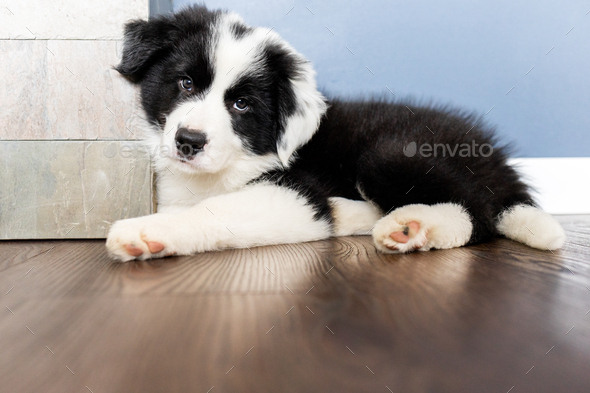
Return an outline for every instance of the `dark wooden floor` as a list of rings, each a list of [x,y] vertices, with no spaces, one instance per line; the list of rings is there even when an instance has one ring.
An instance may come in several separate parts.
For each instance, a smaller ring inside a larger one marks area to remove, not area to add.
[[[368,237],[343,238],[310,243],[214,253],[127,264],[112,263],[107,257],[102,241],[0,242],[0,392],[338,392],[590,392],[590,216],[560,217],[569,236],[566,247],[559,252],[537,251],[507,240],[461,249],[404,255],[378,255]]]

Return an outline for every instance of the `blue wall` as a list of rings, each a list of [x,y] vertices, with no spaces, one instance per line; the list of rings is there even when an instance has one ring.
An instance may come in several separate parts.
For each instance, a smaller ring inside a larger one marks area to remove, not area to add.
[[[224,8],[238,12],[251,25],[272,27],[316,65],[319,86],[327,93],[348,96],[378,94],[390,94],[386,86],[399,96],[452,104],[485,114],[489,122],[498,126],[500,136],[506,141],[516,142],[517,156],[528,157],[590,156],[590,30],[590,2],[578,0],[498,0],[494,1],[430,0],[399,1],[375,0],[360,1],[344,0],[337,1],[233,0],[211,0],[206,3],[211,8]],[[174,9],[196,2],[192,0],[174,0]]]

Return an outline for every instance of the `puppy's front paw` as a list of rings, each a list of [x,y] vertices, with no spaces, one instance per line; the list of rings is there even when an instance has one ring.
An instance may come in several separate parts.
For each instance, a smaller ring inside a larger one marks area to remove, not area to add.
[[[388,215],[377,222],[373,231],[373,236],[376,247],[381,251],[387,253],[401,253],[410,252],[419,249],[425,249],[428,239],[428,229],[418,221],[413,221],[397,220],[394,216]]]
[[[113,225],[110,230],[107,239],[106,246],[110,256],[117,260],[124,262],[136,259],[141,260],[164,257],[177,253],[175,242],[173,238],[173,228],[171,228],[171,215],[156,214],[148,216],[117,221]]]

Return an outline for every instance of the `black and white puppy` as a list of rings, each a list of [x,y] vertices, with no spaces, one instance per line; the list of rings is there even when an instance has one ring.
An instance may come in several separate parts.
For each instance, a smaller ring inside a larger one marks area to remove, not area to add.
[[[374,100],[354,102],[327,99],[317,90],[313,66],[272,30],[247,26],[238,15],[199,6],[146,21],[139,20],[127,23],[122,60],[116,70],[140,87],[143,107],[154,129],[146,141],[153,147],[166,147],[171,154],[153,157],[158,179],[158,214],[115,222],[108,235],[107,249],[114,258],[124,261],[224,249],[310,241],[336,236],[372,234],[376,248],[383,252],[407,252],[415,250],[446,249],[489,240],[499,234],[541,250],[561,248],[566,235],[556,220],[535,207],[526,185],[506,162],[507,152],[496,144],[491,131],[479,117],[453,110]]]

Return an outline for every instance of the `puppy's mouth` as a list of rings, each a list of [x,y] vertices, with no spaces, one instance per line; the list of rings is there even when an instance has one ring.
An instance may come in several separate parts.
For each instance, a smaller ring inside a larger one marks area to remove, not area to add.
[[[182,157],[177,157],[179,158],[176,158],[178,162],[182,163],[183,164],[191,165],[192,167],[191,160],[193,159],[186,159]]]
[[[192,161],[196,157],[203,154],[206,144],[197,146],[185,143],[186,144],[182,144],[177,141],[176,144],[177,153],[176,158],[184,162]]]
[[[202,161],[206,158],[205,146],[197,151],[194,148],[193,150],[187,149],[183,150],[180,148],[177,149],[175,154],[171,155],[171,159],[175,162],[178,167],[185,171],[191,172],[203,170],[206,163]]]
[[[198,166],[198,161],[197,157],[193,156],[188,156],[180,155],[180,154],[172,158],[176,160],[176,161],[182,164],[194,167]]]

